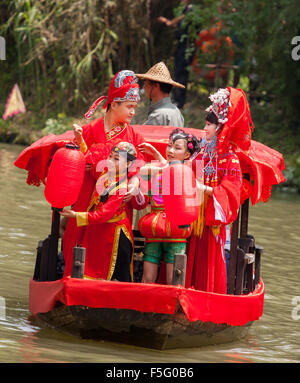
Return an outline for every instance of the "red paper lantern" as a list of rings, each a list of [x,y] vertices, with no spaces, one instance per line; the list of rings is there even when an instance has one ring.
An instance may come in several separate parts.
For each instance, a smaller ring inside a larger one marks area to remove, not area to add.
[[[84,156],[77,147],[70,145],[65,145],[67,146],[57,150],[53,157],[48,174],[44,194],[47,201],[55,208],[63,208],[67,206],[70,206],[76,202],[83,182],[86,161]]]
[[[183,164],[182,162],[176,161],[163,171],[162,176],[162,193],[165,211],[167,217],[172,224],[179,226],[186,226],[197,220],[199,213],[199,200],[196,185],[196,180],[192,170],[189,166]]]

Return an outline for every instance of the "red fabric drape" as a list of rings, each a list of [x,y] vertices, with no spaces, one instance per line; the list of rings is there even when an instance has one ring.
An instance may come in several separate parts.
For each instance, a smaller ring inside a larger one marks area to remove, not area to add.
[[[27,182],[34,185],[39,186],[41,182],[45,184],[45,180],[49,168],[50,162],[55,152],[60,148],[71,142],[74,138],[74,134],[73,131],[68,131],[63,134],[59,135],[51,134],[41,138],[23,150],[15,161],[14,165],[20,168],[28,171],[28,177]]]
[[[285,167],[283,155],[277,151],[251,139],[251,146],[249,152],[244,152],[237,148],[236,153],[239,159],[242,173],[250,173],[250,178],[253,183],[251,198],[252,205],[262,201],[266,202],[270,196],[270,193],[265,193],[274,185],[284,182],[285,178],[282,173]],[[74,139],[74,135],[73,131],[68,131],[61,135],[55,135],[51,134],[42,138],[23,150],[15,161],[14,165],[20,168],[28,171],[28,183],[33,184],[38,186],[41,182],[45,184],[45,179],[50,161],[56,150]],[[141,134],[147,142],[152,143],[164,156],[169,136],[174,127],[166,126],[133,125],[133,130]],[[97,131],[97,120],[90,122],[93,127],[86,135],[85,139],[88,143],[92,142],[93,138],[100,140],[101,131]],[[186,131],[191,133],[200,138],[204,136],[204,131],[196,129],[188,129],[187,127]]]
[[[117,282],[97,280],[74,279],[69,277],[53,282],[38,282],[31,279],[30,284],[29,298],[30,310],[33,315],[50,311],[54,306],[56,302],[61,302],[68,306],[79,305],[96,308],[104,308],[127,309],[165,314],[174,314],[178,298],[187,319],[192,322],[199,320],[206,322],[223,323],[236,326],[241,326],[251,321],[258,320],[263,313],[264,293],[264,285],[261,281],[256,291],[247,295],[226,295],[188,289],[178,286]]]
[[[200,320],[204,322],[210,321],[216,323],[226,323],[235,326],[241,326],[251,321],[258,320],[263,313],[264,293],[264,286],[262,280],[256,291],[248,295],[225,295],[188,289],[186,293],[180,294],[179,299],[180,303],[187,317],[191,321]]]

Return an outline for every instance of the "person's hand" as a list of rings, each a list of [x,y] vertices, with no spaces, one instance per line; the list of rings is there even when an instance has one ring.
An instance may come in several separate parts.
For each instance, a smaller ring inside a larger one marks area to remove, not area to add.
[[[213,193],[213,188],[203,184],[204,183],[200,183],[197,179],[196,182],[196,186],[199,193],[203,193],[203,194],[205,193],[211,196]]]
[[[76,214],[75,211],[69,209],[65,209],[59,212],[61,216],[69,218],[76,218]]]
[[[138,149],[139,149],[141,153],[143,153],[154,156],[157,152],[156,148],[152,145],[149,143],[148,143],[145,142],[138,145]]]
[[[162,155],[160,153],[154,146],[149,143],[144,142],[139,145],[138,148],[141,153],[149,155],[155,159],[156,160],[161,162],[162,163],[166,163],[166,161]]]
[[[129,182],[128,186],[128,190],[125,194],[123,199],[125,203],[129,202],[133,196],[136,196],[139,192],[139,181],[138,177],[134,176],[134,178],[133,176]]]
[[[208,188],[202,183],[198,182],[197,185],[198,191],[202,192],[206,192],[204,191]]]
[[[82,133],[83,131],[82,127],[78,126],[80,125],[74,124],[73,125],[73,129],[75,137],[75,142],[76,140],[77,145],[80,145],[83,141]]]
[[[128,185],[128,190],[124,196],[123,201],[126,203],[130,201],[132,197],[133,197],[138,194],[139,190],[136,186],[132,184],[133,185]]]
[[[160,16],[159,18],[158,16],[158,21],[165,24],[165,25],[169,26],[170,24],[170,20],[169,20],[166,18],[162,16]]]

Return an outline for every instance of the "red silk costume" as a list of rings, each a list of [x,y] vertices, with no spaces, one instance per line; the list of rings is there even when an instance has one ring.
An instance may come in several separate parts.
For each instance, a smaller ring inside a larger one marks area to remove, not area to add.
[[[224,248],[226,237],[226,226],[235,220],[239,211],[242,182],[242,175],[238,158],[233,150],[239,148],[245,151],[249,150],[251,143],[251,132],[254,127],[251,119],[249,106],[245,94],[242,90],[229,87],[225,89],[221,89],[209,98],[214,103],[206,110],[214,113],[218,119],[219,134],[214,137],[215,141],[210,141],[204,145],[195,161],[203,159],[204,181],[205,185],[212,187],[213,192],[211,196],[205,195],[198,221],[195,223],[189,246],[187,265],[186,287],[194,287],[199,290],[226,294],[227,290],[226,265],[225,261]]]
[[[105,133],[103,119],[92,120],[91,123],[83,126],[83,137],[87,147],[91,149],[87,157],[87,161],[93,164],[94,169],[96,169],[97,163],[102,160],[106,160],[111,150],[118,142],[125,141],[133,144],[138,152],[137,158],[142,160],[143,156],[137,149],[139,144],[145,141],[138,133],[136,133],[130,125],[125,124],[112,128],[109,132]],[[87,211],[88,206],[94,189],[96,180],[93,172],[85,172],[85,175],[82,187],[77,201],[73,207],[73,211],[82,212]],[[81,244],[83,239],[83,234],[84,232],[82,227],[77,227],[75,220],[69,220],[63,238],[63,254],[72,254],[73,248],[77,244]],[[72,269],[72,258],[65,258],[65,269],[64,276],[71,275]],[[127,215],[130,221],[132,220],[132,211],[128,206],[127,211]]]
[[[78,227],[83,229],[81,245],[86,248],[86,253],[84,275],[88,278],[100,278],[109,280],[113,278],[123,281],[133,282],[133,253],[134,247],[131,223],[127,215],[126,204],[122,201],[127,190],[128,177],[123,178],[118,185],[117,183],[118,179],[110,183],[107,172],[99,177],[90,203],[87,212],[80,212],[76,213],[76,220],[72,219]],[[64,254],[66,258],[66,263],[70,266],[73,256],[72,249],[68,246],[68,251]],[[100,197],[102,193],[111,187],[108,197],[106,201],[101,202]],[[114,273],[117,267],[118,273]]]
[[[204,184],[213,188],[213,195],[204,198],[204,223],[200,222],[195,223],[193,233],[190,239],[187,264],[186,287],[193,287],[199,290],[221,293],[225,294],[227,290],[226,267],[224,249],[226,238],[226,225],[234,221],[237,216],[240,202],[241,172],[238,158],[231,150],[227,154],[219,155],[216,164],[217,172],[205,176]],[[204,167],[208,164],[208,159],[203,157],[205,150],[204,146],[195,161],[204,159]]]

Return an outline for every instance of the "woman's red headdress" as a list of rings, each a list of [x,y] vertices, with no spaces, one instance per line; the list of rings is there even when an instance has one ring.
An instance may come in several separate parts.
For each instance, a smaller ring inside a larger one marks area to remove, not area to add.
[[[249,150],[251,143],[251,134],[254,128],[254,126],[251,118],[249,105],[245,93],[240,89],[236,89],[228,86],[226,89],[219,89],[215,94],[211,95],[212,105],[207,110],[215,113],[218,118],[219,123],[223,125],[218,135],[218,148],[221,152],[230,145],[232,145],[246,151]]]

